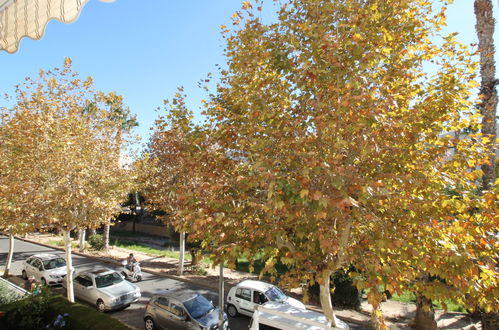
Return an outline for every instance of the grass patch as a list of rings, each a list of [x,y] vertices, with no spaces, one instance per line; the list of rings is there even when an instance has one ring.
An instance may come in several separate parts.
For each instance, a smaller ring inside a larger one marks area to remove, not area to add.
[[[138,243],[131,241],[124,240],[120,239],[112,238],[110,240],[110,244],[114,246],[131,250],[157,256],[167,257],[177,259],[179,258],[179,251],[163,250],[157,249],[142,245]],[[190,254],[186,253],[184,258],[187,260],[191,260]]]
[[[396,293],[393,294],[391,298],[391,300],[407,303],[416,303],[416,297],[414,293],[410,291],[404,291],[399,295]]]
[[[414,293],[409,291],[405,291],[400,295],[396,294],[396,293],[392,295],[392,300],[406,303],[410,303],[415,304],[416,302],[416,297]],[[449,299],[446,299],[445,302],[448,311],[465,313],[466,309],[461,305]],[[435,308],[438,309],[444,309],[442,304],[439,302],[434,302]]]
[[[243,272],[251,273],[259,275],[262,270],[265,266],[265,260],[264,260],[258,256],[257,255],[258,259],[254,261],[253,266],[253,271],[250,271],[250,262],[247,258],[246,256],[242,256],[237,259],[236,268],[236,270]],[[281,275],[287,272],[288,270],[286,266],[279,262],[277,262],[275,266],[278,275]]]
[[[170,239],[162,236],[146,234],[138,232],[134,233],[130,231],[116,229],[112,229],[109,236],[119,239],[124,239],[130,241],[136,241],[138,238],[138,244],[140,244],[140,239],[147,238],[155,239],[155,240],[164,242],[164,247],[168,248],[171,247],[178,247],[178,242],[173,241]]]
[[[64,244],[64,240],[60,239],[54,239],[46,242],[46,244],[60,247],[64,247],[65,243]],[[76,248],[78,245],[79,244],[75,242],[71,242],[71,246],[72,248]]]

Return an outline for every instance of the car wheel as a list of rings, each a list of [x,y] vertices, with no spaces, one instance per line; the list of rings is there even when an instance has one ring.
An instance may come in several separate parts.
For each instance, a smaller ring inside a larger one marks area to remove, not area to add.
[[[104,302],[100,299],[96,301],[96,307],[99,312],[104,312],[105,310],[105,306]]]
[[[42,277],[41,280],[41,284],[44,286],[48,285],[47,284],[46,280],[44,280],[46,279]]]
[[[146,317],[144,321],[145,323],[145,329],[148,330],[153,330],[155,329],[155,325],[154,320],[150,317]]]
[[[230,317],[236,317],[238,314],[237,308],[233,305],[228,305],[227,310],[228,313]]]
[[[22,279],[27,280],[28,279],[27,274],[25,270],[22,270]]]
[[[142,276],[141,275],[137,275],[136,279],[137,281],[138,282],[142,280]]]

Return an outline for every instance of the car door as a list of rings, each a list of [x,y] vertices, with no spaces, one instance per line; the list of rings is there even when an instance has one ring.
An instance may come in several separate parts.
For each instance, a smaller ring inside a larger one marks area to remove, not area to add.
[[[31,258],[31,257],[27,259],[25,263],[25,267],[24,269],[28,278],[29,277],[32,275],[32,267],[31,263],[33,262],[34,258]]]
[[[169,309],[169,299],[165,297],[157,297],[157,298],[154,303],[153,310],[155,314],[155,321],[161,328],[165,329],[169,329],[173,326],[172,325]]]
[[[36,279],[34,280],[40,281],[41,279],[41,274],[43,270],[42,262],[37,258],[34,258],[31,264],[31,275]]]
[[[187,325],[188,329],[198,329],[197,325],[192,322],[186,323],[187,317],[187,313],[184,308],[180,303],[173,300],[170,300],[169,313],[170,318],[173,324],[174,324],[180,328],[185,328]]]
[[[81,274],[74,278],[73,284],[75,296],[79,299],[86,301],[90,303],[94,303],[92,296],[92,292],[93,284],[92,280],[89,276]]]
[[[238,311],[243,314],[250,316],[253,314],[254,308],[252,301],[252,290],[248,288],[237,288],[235,296],[235,302],[237,303],[238,307]]]
[[[268,301],[268,299],[267,298],[263,292],[257,290],[253,290],[252,293],[253,310],[254,310],[256,305],[261,305]]]

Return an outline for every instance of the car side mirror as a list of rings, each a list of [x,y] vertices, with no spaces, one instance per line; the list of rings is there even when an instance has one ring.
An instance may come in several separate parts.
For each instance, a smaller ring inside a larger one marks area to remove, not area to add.
[[[39,269],[39,271],[43,271],[43,267],[41,266],[37,269]]]

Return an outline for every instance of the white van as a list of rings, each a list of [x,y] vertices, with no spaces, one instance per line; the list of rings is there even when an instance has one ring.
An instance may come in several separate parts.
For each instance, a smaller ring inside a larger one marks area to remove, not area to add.
[[[277,287],[271,284],[259,281],[249,280],[245,280],[230,289],[227,298],[227,312],[231,317],[235,317],[239,314],[247,315],[251,317],[256,306],[261,305],[267,302],[271,302],[290,305],[300,309],[305,309],[305,305],[301,302],[293,298],[287,296]]]
[[[309,310],[299,309],[289,305],[270,302],[268,302],[260,306],[256,306],[255,311],[251,320],[249,328],[251,330],[301,330],[305,329],[309,330],[350,329],[348,324],[336,318],[336,327],[332,327],[328,322],[326,318],[323,314]]]

